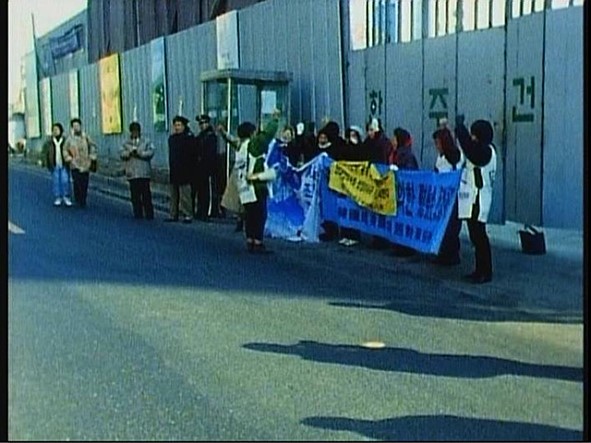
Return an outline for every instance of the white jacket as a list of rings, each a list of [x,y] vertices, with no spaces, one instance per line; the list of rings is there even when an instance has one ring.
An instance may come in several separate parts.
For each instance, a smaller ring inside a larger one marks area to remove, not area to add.
[[[482,189],[477,189],[475,181],[475,172],[476,166],[466,158],[458,192],[458,215],[460,219],[470,219],[472,215],[473,206],[478,198],[480,208],[478,216],[478,221],[485,223],[487,222],[492,200],[493,187],[495,179],[497,166],[497,161],[496,152],[493,145],[489,145],[492,152],[491,158],[488,164],[480,168],[483,182]]]

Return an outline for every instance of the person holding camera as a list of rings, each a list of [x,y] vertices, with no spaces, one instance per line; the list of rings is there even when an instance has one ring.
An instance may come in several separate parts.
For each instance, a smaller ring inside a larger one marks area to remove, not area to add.
[[[134,217],[138,219],[146,218],[148,220],[153,220],[154,214],[150,185],[151,173],[151,160],[154,154],[154,149],[153,145],[149,139],[141,137],[141,125],[137,122],[132,122],[129,126],[130,138],[124,142],[120,150],[120,158],[124,161],[125,174],[130,186],[131,200]]]

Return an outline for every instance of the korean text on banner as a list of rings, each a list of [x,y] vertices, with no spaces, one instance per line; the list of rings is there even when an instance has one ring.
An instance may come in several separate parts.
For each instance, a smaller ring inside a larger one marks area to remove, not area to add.
[[[267,201],[268,215],[265,227],[265,233],[275,238],[281,238],[293,241],[299,241],[318,242],[320,231],[320,209],[319,186],[323,176],[322,156],[317,157],[299,168],[294,168],[283,153],[278,143],[272,141],[266,160],[268,167],[273,167],[277,172],[277,178],[271,183],[272,191]]]
[[[367,234],[380,236],[398,244],[408,246],[424,253],[437,253],[444,235],[453,206],[457,200],[457,194],[460,180],[461,170],[443,173],[438,173],[427,171],[409,171],[399,170],[394,174],[397,185],[397,213],[393,216],[379,214],[359,205],[349,197],[331,190],[326,179],[321,186],[322,214],[324,220],[332,221],[343,227],[357,229]],[[331,163],[331,159],[326,159],[325,163]],[[384,169],[388,168],[384,165],[378,165]]]
[[[121,96],[119,68],[119,57],[117,53],[99,60],[100,89],[101,91],[102,130],[103,134],[114,134],[122,132],[121,109]]]
[[[347,195],[360,205],[366,207],[374,212],[385,215],[394,215],[396,212],[396,190],[394,176],[393,172],[388,170],[383,176],[376,168],[375,165],[365,162],[358,162],[336,161],[330,165],[329,186],[331,189],[343,194]]]

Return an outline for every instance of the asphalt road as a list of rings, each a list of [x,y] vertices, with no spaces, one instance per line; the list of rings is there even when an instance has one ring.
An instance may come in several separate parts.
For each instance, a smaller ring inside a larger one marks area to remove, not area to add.
[[[333,244],[308,245],[269,241],[274,255],[250,256],[231,224],[165,224],[161,213],[153,222],[132,219],[130,204],[91,192],[86,209],[53,207],[47,174],[9,168],[9,263],[9,439],[14,440],[235,440],[574,440],[583,438],[583,359],[582,326],[579,322],[536,321],[526,316],[499,316],[495,306],[478,303],[436,281],[407,274],[376,251],[371,267],[353,251]],[[361,344],[373,340],[384,342],[382,349],[367,349]],[[372,302],[389,309],[370,309]]]

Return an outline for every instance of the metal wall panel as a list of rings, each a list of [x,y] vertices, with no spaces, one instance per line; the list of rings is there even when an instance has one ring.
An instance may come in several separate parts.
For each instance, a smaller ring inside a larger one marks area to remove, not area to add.
[[[504,128],[504,117],[505,107],[504,100],[505,74],[504,69],[505,31],[502,27],[492,29],[458,34],[458,71],[457,75],[458,89],[457,105],[458,113],[463,113],[466,117],[467,126],[477,119],[484,119],[490,121],[494,129],[494,137],[493,141],[496,147],[497,159],[497,170],[489,222],[496,223],[501,223],[505,221],[504,206],[504,159],[505,153]],[[454,124],[455,112],[451,109],[450,116],[450,124]]]
[[[349,63],[347,71],[349,88],[348,92],[349,98],[348,119],[347,126],[356,125],[362,127],[365,131],[365,123],[367,118],[366,105],[366,95],[365,62],[365,51],[355,51],[349,53],[348,61]],[[388,106],[387,99],[386,100],[386,106]],[[417,95],[420,97],[420,93]]]
[[[547,12],[546,33],[544,95],[543,211],[543,226],[577,229],[583,229],[583,166],[584,162],[583,127],[583,7],[575,7],[561,10]]]
[[[423,54],[423,137],[421,145],[415,145],[415,155],[419,158],[421,168],[430,169],[434,167],[437,154],[433,146],[432,133],[437,127],[438,118],[445,116],[453,118],[456,104],[456,92],[457,82],[456,69],[457,43],[456,34],[424,40]]]
[[[423,106],[422,93],[423,89],[422,66],[422,41],[414,41],[406,43],[386,45],[386,90],[385,100],[386,118],[384,124],[388,138],[392,137],[394,129],[399,126],[405,128],[413,135],[413,147],[418,158],[423,139],[422,135],[423,121]]]
[[[58,122],[62,124],[66,133],[70,122],[69,101],[69,74],[67,73],[52,77],[51,91],[52,95],[52,106],[53,122]]]
[[[342,75],[340,49],[339,2],[332,0],[301,0],[297,2],[285,0],[270,0],[239,11],[240,60],[242,69],[286,70],[291,72],[293,76],[291,101],[292,123],[302,120],[313,121],[317,128],[324,117],[329,117],[343,125]]]
[[[363,124],[369,121],[370,118],[375,117],[380,118],[384,126],[387,120],[386,93],[386,45],[381,45],[370,48],[365,51],[365,62],[366,64],[365,77],[366,84],[365,89],[365,111]],[[385,128],[387,134],[390,132],[390,128]]]
[[[544,37],[544,13],[535,13],[516,20],[510,20],[507,27],[507,66],[506,103],[507,127],[506,200],[506,214],[508,219],[525,223],[540,224],[542,216],[542,82],[542,68]]]
[[[135,120],[141,124],[142,130],[142,134],[148,138],[153,139],[153,127],[151,111],[151,96],[147,87],[150,83],[151,66],[150,45],[144,45],[125,52],[121,56],[122,117],[122,126],[123,132],[119,140],[121,144],[128,136],[128,128],[130,123]]]
[[[98,145],[98,152],[100,156],[105,156],[107,153],[102,142],[101,117],[101,107],[99,87],[98,64],[92,64],[80,69],[79,74],[80,102],[80,118],[82,122],[83,129]]]

